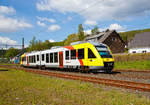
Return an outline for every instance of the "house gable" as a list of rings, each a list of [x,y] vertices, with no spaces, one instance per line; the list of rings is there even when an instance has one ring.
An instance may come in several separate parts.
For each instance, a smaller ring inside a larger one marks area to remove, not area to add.
[[[89,41],[95,41],[101,43],[103,43],[109,46],[113,54],[114,53],[123,53],[124,52],[125,44],[123,40],[122,40],[120,36],[115,30],[111,30],[111,32],[109,29],[108,31],[101,33],[100,34],[89,37],[88,37],[84,40]]]

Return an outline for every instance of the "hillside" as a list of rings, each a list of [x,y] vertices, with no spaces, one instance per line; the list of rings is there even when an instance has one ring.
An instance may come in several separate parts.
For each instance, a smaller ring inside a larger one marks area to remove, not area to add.
[[[136,34],[150,31],[150,28],[148,29],[136,30],[124,32],[119,33],[122,38],[126,43],[133,39]]]

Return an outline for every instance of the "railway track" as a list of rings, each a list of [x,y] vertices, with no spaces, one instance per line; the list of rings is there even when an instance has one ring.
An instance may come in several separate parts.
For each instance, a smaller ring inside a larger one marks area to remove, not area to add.
[[[34,73],[39,74],[51,76],[63,78],[76,80],[80,80],[82,81],[95,83],[108,85],[111,86],[119,87],[124,88],[131,89],[135,90],[144,91],[150,92],[150,84],[142,83],[133,82],[127,81],[115,80],[100,78],[85,76],[81,76],[66,74],[58,73],[54,73],[45,71],[37,70],[25,70],[25,71]]]
[[[124,88],[136,90],[148,92],[150,92],[150,84],[145,83],[133,82],[129,81],[117,80],[107,79],[94,77],[86,76],[82,76],[70,74],[57,73],[46,71],[35,69],[31,69],[16,67],[12,67],[13,69],[20,70],[24,70],[24,71],[33,73],[37,74],[50,76],[62,78],[77,80],[88,82],[90,82],[94,83],[107,85],[111,86]],[[9,68],[11,67],[6,67]]]

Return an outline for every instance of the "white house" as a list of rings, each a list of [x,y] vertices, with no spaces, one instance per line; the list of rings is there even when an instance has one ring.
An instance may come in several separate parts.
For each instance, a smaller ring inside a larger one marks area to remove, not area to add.
[[[129,51],[127,52],[132,53],[150,53],[150,32],[143,32],[145,33],[136,34],[134,38],[128,45]]]

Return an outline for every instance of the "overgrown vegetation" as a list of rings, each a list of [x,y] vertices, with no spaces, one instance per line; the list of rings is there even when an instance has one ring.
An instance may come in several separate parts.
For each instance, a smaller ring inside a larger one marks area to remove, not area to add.
[[[0,50],[0,58],[4,57],[5,53],[6,55],[6,50],[2,50],[4,49]]]
[[[117,54],[119,55],[114,55],[115,61],[115,69],[120,69],[127,70],[125,69],[129,70],[127,69],[142,70],[150,70],[150,53],[146,53],[142,54],[131,54],[121,55]]]
[[[139,54],[123,54],[123,55],[121,54],[117,54],[113,55],[116,62],[124,62],[137,61],[142,61],[149,60],[150,62],[150,53],[141,53]]]
[[[5,57],[8,59],[15,57],[18,53],[19,54],[20,51],[18,49],[14,48],[9,48],[6,52]]]
[[[110,90],[105,89],[104,91],[105,86],[97,85],[96,85],[89,83],[71,80],[67,80],[38,75],[37,74],[33,74],[22,71],[10,70],[11,69],[0,68],[0,105],[148,105],[150,104],[150,100],[141,95],[135,95],[130,93],[126,93],[120,90],[115,90],[109,89]]]
[[[63,46],[64,45],[64,41],[60,42],[51,42],[47,40],[45,42],[39,41],[41,40],[37,40],[35,39],[37,38],[33,37],[29,44],[29,47],[27,49],[28,52],[34,51],[38,51],[42,50],[49,49],[53,46]]]
[[[135,61],[121,62],[115,62],[115,70],[149,70],[150,72],[150,61],[148,60],[144,60],[146,61]]]

